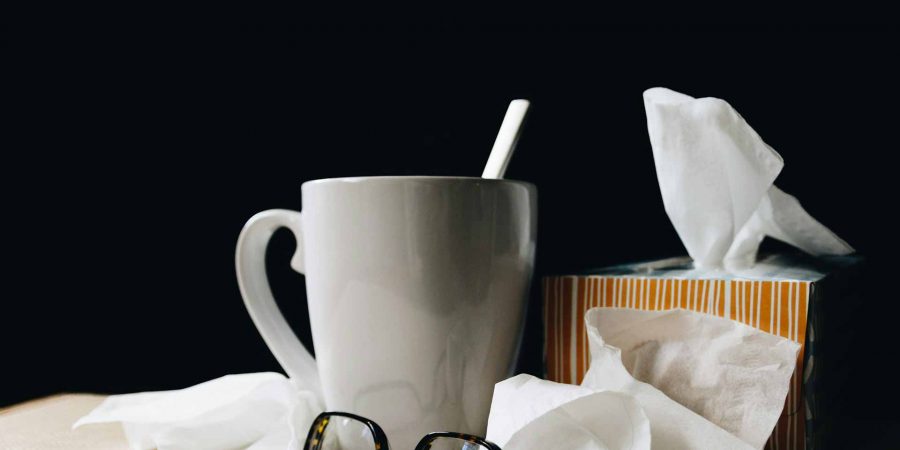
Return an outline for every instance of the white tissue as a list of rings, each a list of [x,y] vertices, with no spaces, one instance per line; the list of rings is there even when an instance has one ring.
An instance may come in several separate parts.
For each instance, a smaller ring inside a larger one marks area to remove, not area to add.
[[[630,375],[657,388],[671,398],[756,448],[762,448],[781,414],[789,388],[790,379],[796,365],[800,345],[790,340],[764,332],[741,323],[711,315],[679,309],[664,311],[647,311],[613,308],[594,308],[585,315],[591,346],[620,349],[622,363]],[[596,372],[586,374],[584,384],[611,386],[607,376]]]
[[[244,448],[255,450],[302,450],[309,427],[317,414],[322,410],[313,391],[301,391],[283,375],[275,373],[255,373],[253,374],[229,375],[181,390],[117,395],[108,398],[90,413],[76,422],[73,428],[96,423],[121,422],[131,449],[157,449],[162,450]]]
[[[653,88],[643,92],[649,135],[665,209],[688,252],[698,267],[746,268],[753,265],[760,242],[766,235],[784,241],[814,255],[853,253],[852,248],[806,212],[795,198],[776,188],[773,184],[784,164],[780,155],[765,142],[726,101],[715,98],[695,98],[663,88]]]
[[[586,318],[592,362],[581,386],[557,384],[522,375],[496,384],[486,436],[507,450],[535,450],[543,448],[576,449],[645,449],[648,442],[653,450],[680,449],[741,449],[762,448],[781,412],[799,348],[797,344],[726,319],[684,310],[657,312],[622,309],[596,308],[588,312]],[[633,368],[659,387],[634,379],[627,367]],[[603,422],[615,423],[620,434],[606,434]],[[611,345],[608,337],[627,345],[625,352]],[[637,411],[623,414],[634,409],[628,398],[636,402]],[[567,445],[546,445],[561,440]],[[759,394],[761,399],[744,397]],[[632,422],[622,423],[626,415]],[[649,429],[641,423],[649,421]]]
[[[551,382],[522,374],[499,383],[495,386],[488,426],[488,439],[506,449],[560,449],[571,450],[612,449],[650,449],[650,432],[648,419],[641,408],[631,396],[614,392],[598,392],[586,387]]]

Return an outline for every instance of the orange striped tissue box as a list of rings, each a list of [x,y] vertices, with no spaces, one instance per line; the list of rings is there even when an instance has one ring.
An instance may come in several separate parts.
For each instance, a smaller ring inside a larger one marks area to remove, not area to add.
[[[821,447],[826,438],[827,424],[836,407],[829,401],[840,388],[840,378],[834,375],[845,347],[831,344],[841,339],[839,334],[854,327],[847,325],[857,317],[854,313],[859,303],[858,289],[863,259],[858,256],[815,258],[803,255],[772,255],[761,259],[752,269],[731,273],[718,270],[694,269],[689,258],[675,258],[645,263],[622,265],[571,275],[546,276],[542,279],[545,339],[544,346],[545,377],[553,381],[576,384],[581,382],[590,362],[587,335],[583,319],[586,311],[594,307],[615,307],[651,310],[682,308],[728,318],[795,341],[802,345],[783,412],[765,448],[781,450]]]

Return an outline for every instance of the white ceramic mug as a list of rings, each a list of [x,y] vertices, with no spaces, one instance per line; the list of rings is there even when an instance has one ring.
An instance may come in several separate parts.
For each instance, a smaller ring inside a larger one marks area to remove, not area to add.
[[[326,409],[357,413],[383,426],[394,448],[412,448],[426,432],[446,430],[484,435],[494,384],[511,375],[523,327],[536,246],[537,192],[532,183],[476,178],[415,176],[340,178],[309,181],[302,185],[303,212],[272,210],[259,213],[248,221],[239,238],[236,255],[237,276],[246,307],[265,341],[288,375],[306,387],[320,387]],[[303,347],[278,310],[267,282],[264,265],[266,245],[274,231],[283,226],[293,231],[298,245],[291,266],[306,277],[309,316],[317,361]]]

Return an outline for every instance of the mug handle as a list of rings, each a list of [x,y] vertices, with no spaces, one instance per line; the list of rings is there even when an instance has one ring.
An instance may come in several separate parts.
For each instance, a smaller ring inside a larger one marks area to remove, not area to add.
[[[240,234],[236,249],[235,260],[237,279],[244,303],[253,321],[268,347],[298,389],[312,389],[321,402],[321,390],[316,361],[292,331],[276,304],[268,282],[265,267],[265,254],[268,243],[274,232],[281,227],[289,228],[294,235],[297,243],[295,252],[291,261],[291,267],[300,274],[304,273],[303,239],[301,213],[296,211],[277,209],[272,209],[257,213],[247,221]]]

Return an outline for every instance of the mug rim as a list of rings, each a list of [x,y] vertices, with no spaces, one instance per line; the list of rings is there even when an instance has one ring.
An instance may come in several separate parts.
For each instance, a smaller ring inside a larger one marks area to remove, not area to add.
[[[398,176],[386,175],[381,175],[377,176],[362,176],[340,177],[333,177],[310,180],[303,182],[301,186],[336,183],[360,183],[370,181],[415,181],[438,182],[451,181],[474,182],[481,182],[491,184],[514,184],[523,185],[531,189],[536,189],[536,185],[530,182],[518,180],[506,179],[496,179],[466,176],[447,176],[413,175],[409,176],[403,175]]]

